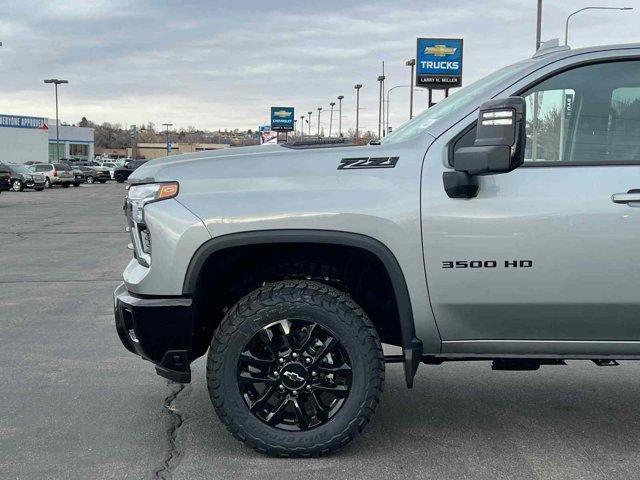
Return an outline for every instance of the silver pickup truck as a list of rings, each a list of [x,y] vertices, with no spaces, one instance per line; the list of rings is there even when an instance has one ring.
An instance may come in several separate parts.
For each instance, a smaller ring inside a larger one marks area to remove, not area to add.
[[[385,362],[402,362],[407,385],[411,388],[418,365],[485,358],[497,370],[536,370],[542,365],[562,365],[568,359],[590,360],[603,367],[622,359],[640,359],[640,49],[640,45],[617,45],[572,50],[567,47],[543,48],[531,58],[502,69],[451,95],[373,145],[353,146],[309,142],[193,153],[149,162],[132,173],[125,209],[135,253],[115,294],[116,328],[125,347],[155,364],[158,374],[178,382],[191,381],[190,363],[207,353],[207,385],[217,414],[235,437],[261,452],[282,456],[314,456],[332,452],[352,440],[373,417],[383,389]],[[384,356],[381,343],[400,347],[402,354]]]

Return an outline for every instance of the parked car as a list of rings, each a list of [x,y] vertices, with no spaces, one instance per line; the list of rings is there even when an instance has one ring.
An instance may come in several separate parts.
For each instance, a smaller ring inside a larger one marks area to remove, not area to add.
[[[65,164],[57,163],[55,164],[36,164],[29,167],[32,172],[45,175],[45,187],[50,188],[54,185],[59,185],[64,188],[67,188],[75,182],[75,178],[70,167]]]
[[[37,191],[42,191],[45,187],[45,175],[33,173],[28,167],[24,165],[0,164],[0,169],[11,172],[11,189],[18,192],[27,189],[33,189]]]
[[[116,168],[114,172],[114,178],[118,183],[122,183],[127,180],[131,173],[148,161],[146,160],[130,160],[121,167]]]
[[[101,171],[91,167],[87,166],[81,166],[77,165],[79,166],[74,166],[75,169],[82,171],[85,179],[86,183],[91,184],[98,182],[103,184],[110,180],[110,175],[108,171]]]
[[[113,162],[102,162],[99,167],[98,165],[96,168],[95,166],[96,170],[109,172],[110,178],[110,179],[114,179],[114,172],[116,167],[117,169],[117,165]]]
[[[8,170],[3,170],[1,165],[0,168],[0,193],[3,191],[7,191],[11,189],[11,172]]]
[[[74,184],[73,182],[74,187],[79,187],[81,183],[85,183],[86,180],[83,171],[79,169],[77,165],[69,165],[67,164],[71,170],[72,173],[74,177]]]

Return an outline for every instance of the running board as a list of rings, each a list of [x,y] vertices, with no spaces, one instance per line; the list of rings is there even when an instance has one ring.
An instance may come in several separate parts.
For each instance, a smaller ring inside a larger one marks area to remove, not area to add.
[[[615,360],[599,359],[595,359],[591,361],[596,365],[601,367],[610,366],[617,366],[621,365]]]
[[[494,359],[492,362],[492,370],[509,371],[533,371],[538,370],[541,365],[566,365],[565,361],[560,359],[556,360],[557,359],[525,359],[506,358],[502,359]]]
[[[404,361],[404,356],[402,355],[385,355],[384,357],[385,363],[403,363]]]

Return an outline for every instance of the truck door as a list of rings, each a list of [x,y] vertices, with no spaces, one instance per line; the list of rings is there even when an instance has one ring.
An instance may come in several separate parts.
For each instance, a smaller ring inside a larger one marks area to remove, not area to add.
[[[434,313],[442,337],[444,351],[477,353],[500,352],[592,354],[598,352],[640,354],[640,60],[626,60],[586,64],[565,70],[541,81],[522,94],[527,102],[527,140],[525,165],[508,174],[479,177],[479,196],[470,200],[451,199],[431,179],[423,199],[423,232],[427,278]],[[474,140],[476,130],[471,126],[450,143],[450,151]]]

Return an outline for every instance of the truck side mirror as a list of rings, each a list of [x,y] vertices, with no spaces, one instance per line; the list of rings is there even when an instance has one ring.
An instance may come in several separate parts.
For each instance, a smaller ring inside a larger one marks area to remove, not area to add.
[[[486,102],[480,107],[476,130],[476,138],[473,146],[460,148],[454,152],[453,164],[455,172],[443,172],[443,178],[444,186],[447,193],[451,198],[473,198],[477,193],[477,182],[471,177],[479,175],[489,175],[510,172],[524,163],[524,154],[526,142],[525,124],[526,114],[526,105],[523,97],[509,97]]]

